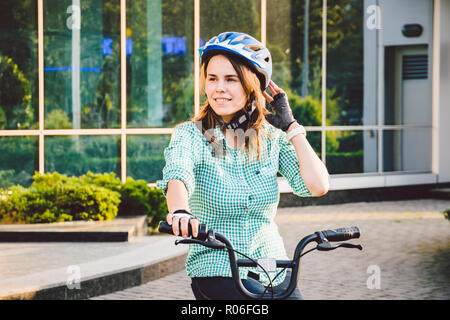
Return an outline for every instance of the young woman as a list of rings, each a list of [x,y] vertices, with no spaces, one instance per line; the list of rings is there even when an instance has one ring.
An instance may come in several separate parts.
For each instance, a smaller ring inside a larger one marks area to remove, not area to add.
[[[272,64],[270,53],[264,45],[246,33],[226,32],[210,39],[201,50],[201,87],[206,99],[198,115],[190,121],[176,126],[169,145],[165,150],[166,165],[163,170],[163,179],[156,182],[166,196],[169,212],[166,219],[176,235],[187,237],[188,224],[192,225],[193,235],[197,235],[199,223],[205,223],[208,227],[226,236],[237,250],[255,259],[267,257],[288,260],[281,236],[274,221],[279,199],[277,171],[285,177],[297,196],[321,196],[327,193],[329,186],[327,169],[315,153],[307,140],[305,130],[293,117],[285,92],[271,80]],[[197,299],[244,299],[235,288],[231,275],[227,251],[210,249],[199,245],[190,245],[186,264],[187,274],[191,277],[193,293]],[[255,268],[240,268],[240,274],[247,289],[253,292],[263,292],[270,280]],[[284,272],[273,281],[275,292],[286,287],[290,278],[290,272]],[[302,299],[298,287],[290,299]],[[271,105],[274,113],[269,112],[265,106],[266,99]]]

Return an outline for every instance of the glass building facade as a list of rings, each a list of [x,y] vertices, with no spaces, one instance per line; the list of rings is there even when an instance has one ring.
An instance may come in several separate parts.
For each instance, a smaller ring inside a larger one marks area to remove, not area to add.
[[[433,174],[432,161],[432,99],[429,91],[431,79],[432,37],[414,48],[386,44],[380,52],[377,9],[384,10],[381,1],[358,0],[122,0],[1,0],[0,5],[0,174],[1,188],[15,184],[30,185],[34,171],[47,172],[57,171],[69,175],[80,175],[88,172],[113,172],[123,180],[128,176],[151,183],[161,178],[164,161],[163,149],[168,145],[173,127],[195,115],[203,98],[199,94],[199,47],[212,36],[224,31],[240,31],[250,34],[267,45],[273,56],[273,80],[288,93],[295,118],[307,128],[309,141],[321,159],[325,162],[332,177],[381,177],[392,174]],[[424,145],[421,149],[413,148],[416,143]]]

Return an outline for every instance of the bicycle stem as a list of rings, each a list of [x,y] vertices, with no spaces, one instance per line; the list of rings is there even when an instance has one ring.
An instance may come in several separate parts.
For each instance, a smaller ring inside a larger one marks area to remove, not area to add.
[[[318,236],[314,234],[306,237],[298,244],[295,250],[294,258],[289,266],[292,270],[290,282],[288,288],[280,294],[274,294],[272,299],[284,299],[290,296],[295,289],[298,281],[299,273],[300,261],[300,257],[303,251],[307,244],[311,242],[316,240]],[[244,296],[251,298],[251,299],[272,298],[272,294],[268,294],[262,298],[260,294],[253,293],[247,290],[243,285],[240,278],[236,256],[236,253],[228,248],[234,248],[227,238],[219,233],[215,233],[215,239],[225,244],[227,247],[232,275],[235,285],[239,292]]]

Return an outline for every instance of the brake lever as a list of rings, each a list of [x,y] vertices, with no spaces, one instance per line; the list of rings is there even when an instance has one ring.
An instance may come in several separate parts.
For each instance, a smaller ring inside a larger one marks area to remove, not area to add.
[[[349,248],[355,248],[361,250],[363,249],[361,245],[357,245],[349,243],[342,243],[334,244],[334,245],[329,242],[322,242],[324,243],[319,243],[316,248],[320,251],[328,251],[333,250],[340,247]]]

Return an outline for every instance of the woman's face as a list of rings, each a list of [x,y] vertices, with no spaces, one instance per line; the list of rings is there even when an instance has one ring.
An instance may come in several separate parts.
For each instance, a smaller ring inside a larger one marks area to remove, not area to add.
[[[229,122],[234,114],[235,113],[244,107],[247,99],[246,94],[238,75],[231,63],[224,55],[216,55],[211,58],[207,67],[206,73],[205,92],[209,103],[217,115],[221,116],[225,122]]]

